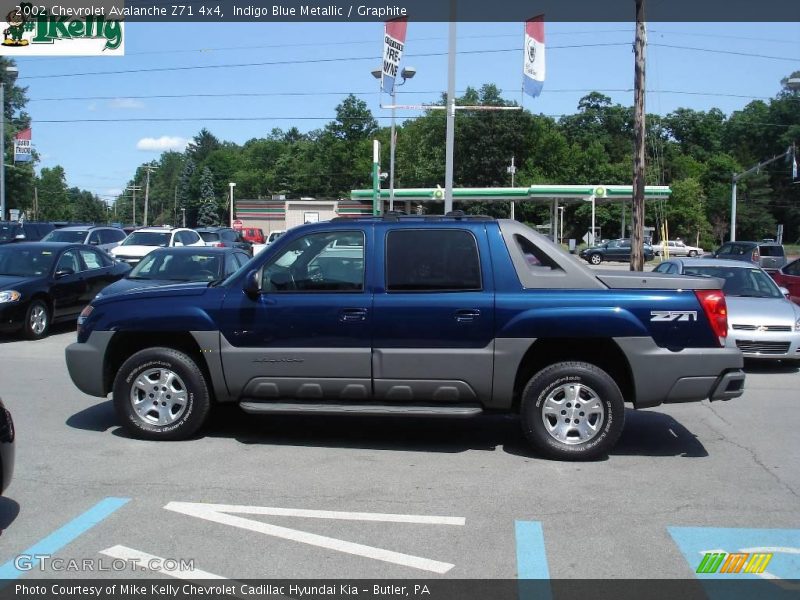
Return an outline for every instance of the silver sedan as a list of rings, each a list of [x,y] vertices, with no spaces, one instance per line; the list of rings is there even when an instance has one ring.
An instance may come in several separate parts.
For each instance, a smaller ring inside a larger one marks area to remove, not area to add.
[[[728,333],[726,346],[739,348],[746,358],[800,361],[800,307],[789,301],[786,290],[778,287],[772,278],[762,269],[749,263],[734,260],[698,258],[694,259],[672,259],[662,262],[654,271],[664,273],[714,277],[722,280],[728,311]]]

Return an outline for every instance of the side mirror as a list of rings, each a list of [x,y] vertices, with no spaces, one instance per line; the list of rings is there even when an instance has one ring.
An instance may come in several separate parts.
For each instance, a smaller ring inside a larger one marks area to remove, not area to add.
[[[788,289],[784,287],[780,286],[782,287],[779,287],[780,292],[784,295],[787,299],[790,298],[790,293]]]
[[[261,292],[261,287],[257,270],[251,270],[246,275],[243,288],[244,293],[250,297],[253,298],[257,297]]]
[[[56,279],[62,278],[69,275],[73,275],[75,272],[72,268],[68,267],[66,267],[56,271],[55,275]]]

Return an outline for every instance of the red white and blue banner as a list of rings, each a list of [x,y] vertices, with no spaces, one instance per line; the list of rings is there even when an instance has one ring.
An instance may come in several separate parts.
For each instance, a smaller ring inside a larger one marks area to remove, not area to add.
[[[399,72],[399,67],[405,44],[407,25],[407,18],[389,20],[385,23],[384,44],[381,83],[381,88],[383,91],[391,94],[393,90],[396,78]]]
[[[32,160],[31,147],[31,127],[18,132],[15,136],[14,141],[14,162],[27,162]]]
[[[538,96],[541,92],[545,78],[545,46],[544,23],[544,15],[540,15],[526,21],[525,26],[523,81],[523,88],[526,93],[534,97]]]

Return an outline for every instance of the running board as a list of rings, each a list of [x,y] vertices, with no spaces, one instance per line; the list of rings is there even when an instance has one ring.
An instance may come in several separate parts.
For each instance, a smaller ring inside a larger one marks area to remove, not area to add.
[[[250,414],[310,414],[333,415],[351,414],[360,415],[395,416],[454,417],[472,417],[483,413],[483,409],[478,404],[462,405],[417,405],[353,403],[345,404],[333,402],[327,403],[292,402],[252,402],[246,401],[240,403],[241,409]]]

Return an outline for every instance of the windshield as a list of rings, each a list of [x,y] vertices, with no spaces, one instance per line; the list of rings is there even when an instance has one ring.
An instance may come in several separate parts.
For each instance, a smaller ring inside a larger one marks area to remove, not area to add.
[[[49,273],[52,267],[56,253],[52,250],[46,249],[37,249],[0,248],[0,275],[9,276],[32,277],[41,276]]]
[[[19,225],[15,224],[0,224],[0,241],[8,241],[13,240],[18,233],[20,233],[20,229]]]
[[[140,231],[131,233],[120,245],[127,246],[139,245],[146,246],[154,246],[165,247],[169,245],[170,237],[170,232],[144,232]]]
[[[128,275],[128,279],[152,280],[187,281],[213,281],[222,278],[222,267],[224,256],[219,254],[174,252],[158,252],[147,255]]]
[[[724,280],[723,291],[727,296],[742,297],[775,298],[783,298],[783,295],[772,279],[762,270],[756,269],[714,266],[692,266],[684,268],[684,274],[708,277],[715,277]]]
[[[75,231],[53,230],[42,239],[43,242],[54,242],[77,243],[82,243],[87,235],[88,231]]]

